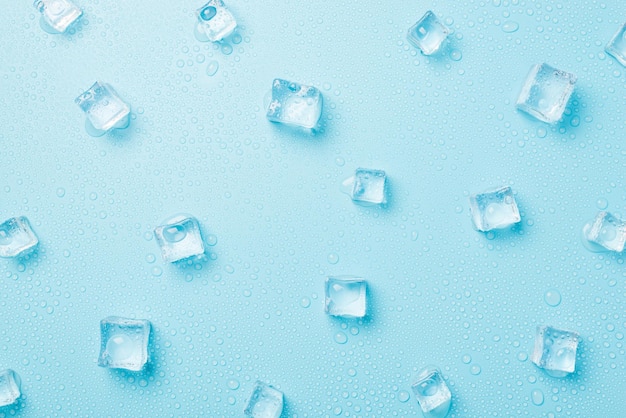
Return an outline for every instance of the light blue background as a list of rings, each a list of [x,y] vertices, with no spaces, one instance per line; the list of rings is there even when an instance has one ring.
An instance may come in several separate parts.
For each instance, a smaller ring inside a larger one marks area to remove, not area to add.
[[[414,373],[429,362],[441,367],[454,396],[450,417],[623,417],[625,406],[625,257],[588,252],[581,243],[581,228],[601,207],[626,217],[625,160],[626,70],[602,50],[626,18],[622,1],[444,1],[422,2],[230,0],[228,4],[240,23],[242,42],[229,51],[193,38],[197,2],[82,1],[85,15],[72,34],[53,36],[42,31],[30,2],[4,1],[1,17],[0,104],[0,217],[27,215],[42,242],[38,255],[23,261],[0,261],[0,368],[13,368],[22,376],[24,396],[17,407],[0,410],[0,416],[117,417],[240,416],[256,378],[271,383],[286,394],[285,417],[367,417],[420,416],[410,389]],[[111,315],[145,318],[154,323],[153,368],[141,375],[97,368],[100,318]],[[579,76],[564,122],[552,127],[516,113],[514,102],[531,64],[545,62]],[[263,100],[275,76],[319,87],[325,97],[322,131],[314,137],[284,129],[265,120]],[[210,244],[208,261],[181,268],[163,264],[151,231],[164,219],[181,211],[198,217]],[[98,139],[85,135],[83,114],[72,101],[96,80],[110,83],[133,108],[131,128]],[[576,374],[566,379],[551,379],[529,361],[536,326],[547,323],[582,334]],[[524,221],[511,232],[485,235],[471,229],[467,195],[503,184],[513,186]],[[360,274],[370,282],[370,317],[364,321],[331,320],[323,312],[323,283],[326,275]],[[384,169],[390,177],[391,193],[387,209],[359,208],[339,188],[357,167]],[[434,59],[421,56],[405,39],[406,30],[431,8],[454,30],[448,49]],[[558,291],[563,301],[554,308],[544,300],[547,291]],[[205,72],[211,60],[220,64],[214,77]]]

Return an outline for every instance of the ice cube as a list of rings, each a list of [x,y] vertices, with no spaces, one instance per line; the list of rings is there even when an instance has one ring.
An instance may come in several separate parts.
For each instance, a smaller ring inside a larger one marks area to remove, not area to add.
[[[534,349],[530,360],[540,368],[545,369],[548,374],[554,377],[563,377],[575,371],[576,353],[580,338],[576,332],[562,330],[554,328],[550,326],[538,326],[535,340]]]
[[[411,386],[425,418],[442,418],[446,416],[451,406],[451,393],[441,374],[440,370],[434,366],[427,366],[419,372],[415,383]]]
[[[626,22],[617,32],[610,41],[605,48],[606,52],[614,57],[621,65],[626,66]]]
[[[544,63],[533,66],[530,71],[525,82],[516,104],[517,108],[544,122],[553,124],[557,122],[561,119],[567,104],[572,94],[577,79],[575,75],[567,72],[556,69]]]
[[[95,129],[102,131],[108,131],[114,128],[122,128],[126,126],[129,120],[130,108],[117,94],[111,86],[105,83],[95,82],[90,88],[75,99],[75,103],[86,113],[88,119]]]
[[[100,321],[101,331],[101,346],[100,355],[98,361],[98,366],[102,367],[126,369],[132,371],[141,371],[149,360],[148,346],[151,332],[151,324],[148,320],[138,319],[132,319],[114,316],[110,316]]]
[[[0,371],[0,407],[8,406],[15,403],[21,395],[21,380],[18,374],[14,371],[10,369],[5,369],[7,370]]]
[[[327,277],[325,285],[325,312],[330,315],[348,318],[361,318],[366,316],[366,300],[367,282],[361,278],[350,276],[341,276],[337,277]]]
[[[157,242],[160,246],[163,260],[170,263],[196,256],[203,255],[205,250],[199,224],[196,218],[186,215],[179,215],[170,219],[163,224],[154,229],[154,234]]]
[[[444,25],[432,11],[427,11],[423,17],[413,26],[408,31],[407,37],[410,43],[421,50],[424,55],[432,55],[438,51],[450,32],[449,28]]]
[[[211,42],[216,42],[221,40],[229,35],[233,32],[237,25],[235,18],[225,6],[222,0],[211,0],[195,12],[197,16],[200,28]]]
[[[0,257],[9,258],[27,254],[35,249],[39,242],[37,237],[32,229],[28,220],[26,217],[15,217],[9,219],[0,225]]]
[[[520,222],[521,218],[512,190],[509,186],[505,186],[478,194],[471,195],[469,199],[470,203],[470,212],[474,226],[479,231],[485,232],[497,229],[505,228],[516,223]]]
[[[271,101],[268,107],[266,116],[270,121],[300,127],[307,129],[316,129],[322,112],[323,97],[317,88],[281,79],[274,79],[272,86],[272,96]]]
[[[606,211],[600,211],[597,215],[590,228],[584,229],[585,239],[599,245],[611,251],[618,252],[623,252],[626,241],[626,222],[625,222]]]
[[[38,9],[42,16],[43,21],[51,28],[55,31],[62,33],[82,15],[82,10],[69,0],[34,0],[34,7]]]
[[[356,169],[352,187],[351,198],[356,202],[371,204],[382,204],[386,203],[386,175],[384,171],[371,169],[359,168]]]
[[[245,416],[251,418],[279,418],[283,409],[283,393],[271,386],[260,381],[256,381],[253,391],[244,412]]]

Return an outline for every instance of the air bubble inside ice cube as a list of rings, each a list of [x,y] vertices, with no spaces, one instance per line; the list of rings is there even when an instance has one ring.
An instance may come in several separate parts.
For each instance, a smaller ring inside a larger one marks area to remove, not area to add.
[[[440,49],[450,32],[449,28],[446,27],[432,11],[427,11],[425,15],[413,26],[409,30],[407,34],[407,38],[411,44],[420,49],[424,55],[431,55],[435,53]]]
[[[601,211],[596,216],[594,221],[585,226],[583,230],[584,238],[590,242],[598,245],[609,251],[623,252],[626,241],[626,222],[605,211]]]
[[[165,262],[173,262],[204,254],[205,249],[199,224],[196,218],[189,215],[176,215],[163,223],[154,230],[154,234],[157,242],[161,249],[162,257]]]
[[[574,86],[577,79],[575,75],[564,71],[559,70],[544,63],[539,65],[534,65],[531,69],[528,75],[518,98],[516,105],[518,109],[525,112],[539,120],[544,122],[553,124],[557,122],[561,119],[567,104],[574,90]]]
[[[231,12],[227,9],[222,0],[211,0],[195,12],[198,20],[198,31],[205,35],[207,39],[212,42],[217,42],[223,39],[232,33],[235,29],[237,25],[236,21]]]
[[[488,231],[505,228],[514,224],[520,222],[521,218],[511,187],[505,186],[482,193],[471,195],[469,200],[470,204],[470,212],[474,226],[479,231]]]
[[[245,416],[249,418],[279,418],[282,413],[283,407],[283,393],[270,385],[257,381],[244,411]]]
[[[75,103],[83,110],[94,129],[105,132],[115,128],[122,129],[128,126],[130,111],[130,107],[120,98],[112,87],[104,83],[96,82],[90,88],[75,99]]]
[[[75,22],[82,14],[82,10],[69,0],[35,0],[33,4],[38,9],[41,14],[41,18],[42,28],[48,32],[53,33],[60,33],[65,32],[67,28]]]
[[[0,408],[6,406],[14,404],[21,397],[21,380],[18,374],[14,371],[10,369],[0,371]]]
[[[361,278],[350,276],[340,276],[336,277],[328,277],[325,284],[325,311],[328,315],[350,318],[361,318],[365,316],[367,312],[367,282]]]
[[[577,347],[580,341],[579,335],[575,332],[562,330],[549,326],[538,326],[535,341],[534,348],[531,359],[538,367],[543,369],[550,375],[554,377],[564,377],[575,371]]]
[[[626,66],[626,22],[615,34],[609,42],[605,48],[606,52],[615,58],[621,65]]]
[[[316,130],[322,112],[323,98],[321,93],[317,88],[281,79],[275,79],[272,84],[271,100],[267,108],[266,116],[268,120],[288,125],[312,130]]]
[[[148,344],[150,339],[151,325],[149,321],[141,319],[132,319],[112,316],[106,318],[101,321],[101,351],[98,361],[98,365],[102,367],[127,369],[133,371],[138,371],[142,370],[149,360]]]
[[[31,227],[27,217],[16,217],[9,219],[0,225],[0,257],[9,258],[26,255],[34,250],[38,244],[38,239]]]
[[[443,378],[439,369],[433,366],[428,366],[419,371],[415,383],[411,386],[425,418],[443,418],[448,414],[451,404],[451,394],[448,387]]]

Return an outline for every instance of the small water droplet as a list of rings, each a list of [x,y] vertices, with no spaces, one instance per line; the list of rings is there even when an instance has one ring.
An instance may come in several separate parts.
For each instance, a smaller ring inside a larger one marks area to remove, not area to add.
[[[333,253],[332,253],[328,255],[327,259],[330,264],[337,264],[339,260],[339,256],[337,254]]]
[[[608,200],[604,198],[599,198],[596,202],[596,207],[601,210],[603,210],[607,209],[608,205]]]
[[[519,29],[519,25],[517,22],[513,21],[506,21],[502,26],[502,30],[506,33],[511,33],[515,32]]]
[[[208,64],[206,70],[206,74],[209,76],[214,76],[217,72],[219,68],[219,64],[218,61],[214,60],[210,60]]]
[[[339,344],[344,344],[347,342],[348,338],[346,334],[344,332],[340,331],[334,335],[334,341]]]
[[[477,365],[475,365],[470,368],[470,373],[473,375],[479,375],[481,372],[481,367]]]
[[[555,307],[559,305],[561,301],[561,296],[558,290],[549,290],[545,293],[544,298],[545,302],[550,306]]]
[[[398,394],[398,400],[403,403],[407,402],[410,398],[410,396],[409,392],[405,391],[400,391]]]
[[[539,406],[541,406],[544,402],[544,396],[541,390],[537,389],[536,389],[532,391],[531,395],[531,399],[534,405]]]
[[[309,298],[307,297],[302,297],[300,301],[300,306],[304,308],[308,308],[310,306],[311,302]]]

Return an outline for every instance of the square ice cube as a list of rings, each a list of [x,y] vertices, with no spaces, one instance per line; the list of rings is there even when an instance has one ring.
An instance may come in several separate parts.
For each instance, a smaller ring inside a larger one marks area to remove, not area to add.
[[[101,331],[101,348],[97,366],[101,367],[126,369],[132,371],[141,371],[149,360],[148,346],[151,332],[151,324],[148,320],[126,318],[114,316],[110,316],[100,321]]]
[[[386,175],[384,171],[371,169],[359,168],[355,172],[355,173],[351,196],[354,201],[358,202],[374,204],[382,204],[386,203]]]
[[[15,217],[9,219],[0,225],[0,257],[10,258],[25,255],[35,249],[39,241],[31,227],[27,217]]]
[[[584,229],[585,238],[589,241],[597,244],[611,251],[623,252],[626,241],[626,223],[620,219],[605,211],[601,211],[597,215],[590,227]]]
[[[0,371],[0,408],[15,403],[21,395],[21,379],[17,373],[10,369],[5,369],[7,370]]]
[[[269,385],[259,381],[256,381],[252,394],[244,411],[245,416],[251,418],[279,418],[283,409],[283,393]]]
[[[235,18],[225,6],[222,0],[211,0],[195,12],[196,14],[201,28],[211,42],[216,42],[221,40],[233,32],[237,25]]]
[[[163,261],[170,263],[196,256],[203,255],[205,250],[199,224],[196,218],[185,215],[183,216],[177,216],[169,220],[163,225],[157,227],[154,231],[155,238],[161,249]]]
[[[130,107],[121,99],[110,85],[103,83],[95,82],[88,90],[75,99],[75,103],[86,113],[88,119],[95,129],[102,131],[108,131],[113,128],[126,124],[130,111]]]
[[[544,122],[553,124],[557,122],[561,119],[567,104],[572,94],[577,79],[575,75],[567,72],[556,69],[544,63],[533,66],[530,71],[518,98],[516,104],[517,108]]]
[[[444,25],[432,11],[427,11],[423,17],[414,25],[408,30],[407,38],[411,44],[420,49],[424,55],[431,55],[438,51],[450,32],[449,28]]]
[[[441,374],[440,370],[433,366],[427,366],[419,372],[415,383],[412,385],[412,389],[422,411],[423,415],[427,418],[436,418],[445,417],[450,408],[451,402],[451,393]]]
[[[606,52],[614,57],[621,65],[626,66],[626,22],[616,33],[610,41],[605,48]]]
[[[540,368],[545,369],[547,373],[554,377],[563,377],[575,371],[576,353],[580,338],[576,332],[567,331],[554,328],[550,326],[538,326],[535,340],[534,349],[530,360]]]
[[[317,127],[322,111],[323,98],[320,92],[317,88],[281,79],[274,79],[272,86],[272,97],[267,112],[266,116],[270,121],[309,129],[313,129]]]
[[[477,194],[471,195],[469,199],[470,205],[470,212],[474,226],[479,231],[485,232],[497,229],[505,228],[516,223],[520,222],[521,218],[512,190],[509,186],[505,186],[496,189]]]
[[[34,5],[40,12],[45,23],[57,32],[62,33],[82,15],[82,10],[69,0],[35,0]]]
[[[330,315],[348,318],[361,318],[366,316],[366,299],[367,283],[364,279],[350,276],[341,276],[337,277],[327,277],[325,284],[325,312]]]

